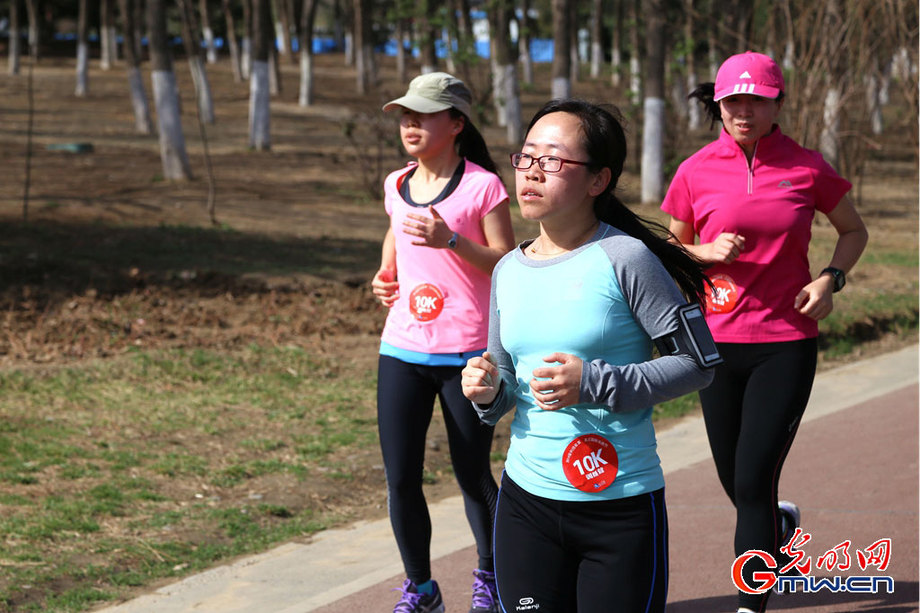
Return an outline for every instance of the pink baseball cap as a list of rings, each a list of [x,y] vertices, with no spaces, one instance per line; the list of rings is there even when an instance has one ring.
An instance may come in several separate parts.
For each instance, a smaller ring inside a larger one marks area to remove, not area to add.
[[[775,99],[784,91],[785,87],[783,75],[781,69],[773,59],[764,54],[748,51],[748,52],[731,56],[723,62],[718,71],[715,83],[715,94],[713,100],[718,101],[728,96],[741,94],[756,95],[766,98]]]

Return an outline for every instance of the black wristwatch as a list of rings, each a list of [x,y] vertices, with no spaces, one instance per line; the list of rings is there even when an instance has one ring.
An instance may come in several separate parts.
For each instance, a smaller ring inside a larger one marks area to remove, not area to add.
[[[820,274],[829,273],[833,276],[833,292],[836,293],[840,291],[846,284],[846,277],[844,271],[840,269],[832,267],[827,267],[822,270]]]
[[[450,239],[449,239],[447,243],[447,247],[452,250],[456,248],[459,235],[457,232],[454,232]]]

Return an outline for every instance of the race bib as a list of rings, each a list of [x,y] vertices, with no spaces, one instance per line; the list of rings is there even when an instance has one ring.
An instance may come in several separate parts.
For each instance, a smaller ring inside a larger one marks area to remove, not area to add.
[[[425,283],[415,287],[410,294],[409,299],[409,307],[410,311],[417,321],[430,321],[436,319],[440,314],[444,305],[444,295],[438,287],[429,283]]]
[[[614,446],[605,438],[597,434],[587,434],[579,437],[570,442],[564,452],[562,460],[564,473],[569,482],[577,489],[587,492],[598,492],[604,490],[614,482],[618,469],[618,457]]]
[[[721,274],[716,274],[711,277],[712,287],[706,286],[706,303],[708,312],[715,313],[726,313],[732,311],[736,306],[738,299],[738,289],[732,278],[727,275]]]

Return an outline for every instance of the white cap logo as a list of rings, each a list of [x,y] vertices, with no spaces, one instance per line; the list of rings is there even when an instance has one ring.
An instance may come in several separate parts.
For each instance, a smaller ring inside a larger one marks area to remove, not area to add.
[[[750,79],[752,78],[748,71],[743,72],[738,78],[741,79]]]

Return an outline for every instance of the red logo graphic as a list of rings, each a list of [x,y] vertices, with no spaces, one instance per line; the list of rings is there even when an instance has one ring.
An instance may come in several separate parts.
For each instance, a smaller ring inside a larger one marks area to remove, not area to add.
[[[737,557],[731,567],[731,576],[734,584],[740,591],[750,594],[762,594],[776,586],[784,591],[814,593],[826,590],[831,592],[878,593],[883,589],[893,594],[894,582],[891,576],[871,575],[817,577],[811,574],[813,560],[799,548],[811,541],[811,535],[797,527],[790,541],[780,551],[792,560],[779,569],[777,560],[770,553],[760,550],[750,550]],[[848,539],[833,547],[817,558],[816,570],[837,571],[848,571],[857,566],[861,572],[873,566],[883,573],[888,567],[891,556],[891,538],[881,538],[865,548],[856,550],[855,562],[851,555],[852,541]],[[759,565],[767,569],[750,572],[750,580],[745,578],[742,571],[745,565],[755,559],[759,559]],[[788,575],[794,568],[799,572]]]
[[[706,295],[707,311],[714,313],[724,313],[732,311],[737,304],[738,296],[738,290],[736,285],[732,278],[727,275],[721,274],[716,274],[711,277],[712,287],[707,286]]]
[[[563,468],[566,477],[575,488],[587,492],[598,492],[610,486],[615,480],[618,468],[618,457],[614,446],[604,437],[594,434],[588,434],[579,437],[570,442],[563,454]]]
[[[438,287],[429,283],[425,283],[418,286],[413,289],[409,297],[409,305],[410,311],[415,318],[420,321],[430,321],[438,317],[443,309],[444,301],[444,295]]]

